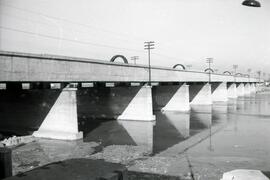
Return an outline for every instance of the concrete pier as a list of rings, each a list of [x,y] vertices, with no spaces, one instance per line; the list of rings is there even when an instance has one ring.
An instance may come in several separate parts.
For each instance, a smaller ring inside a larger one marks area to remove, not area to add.
[[[152,93],[151,86],[142,86],[141,88],[135,96],[128,105],[124,111],[117,119],[120,120],[128,120],[147,121],[153,121],[155,120],[155,116],[153,114],[152,97]]]
[[[251,83],[250,85],[251,93],[256,93],[255,83]]]
[[[38,130],[33,133],[33,136],[37,137],[50,138],[55,139],[70,140],[81,139],[83,136],[82,132],[78,132],[77,111],[77,104],[76,93],[77,89],[75,88],[70,88],[66,87],[68,88],[64,88],[53,106],[44,120]]]
[[[249,83],[246,83],[244,86],[244,92],[245,96],[247,96],[251,94],[251,88]]]
[[[237,98],[237,88],[235,83],[228,83],[227,88],[227,92],[228,98]]]
[[[226,82],[221,82],[223,83],[212,83],[212,88],[211,86],[212,94],[212,101],[215,101],[224,102],[228,101],[228,97],[227,84]]]
[[[166,105],[160,110],[165,111],[179,111],[186,112],[190,110],[189,97],[189,86],[185,84],[181,85],[173,96]]]
[[[212,103],[211,86],[209,83],[205,83],[201,84],[198,84],[190,85],[189,91],[190,93],[190,104],[193,105],[203,105],[203,104],[207,105],[211,105]]]
[[[261,92],[264,86],[262,83],[255,83],[255,91],[257,92]]]
[[[244,84],[242,83],[238,83],[237,86],[237,96],[244,96],[245,94]]]

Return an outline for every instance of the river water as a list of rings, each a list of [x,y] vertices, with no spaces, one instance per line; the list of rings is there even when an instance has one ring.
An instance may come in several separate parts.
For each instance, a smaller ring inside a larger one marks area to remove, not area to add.
[[[155,111],[156,118],[156,122],[124,121],[120,122],[114,121],[104,121],[95,127],[92,131],[85,135],[85,141],[100,141],[105,146],[115,144],[144,145],[152,146],[154,154],[160,152],[182,141],[187,140],[198,133],[206,131],[210,132],[211,128],[224,127],[219,130],[221,134],[232,130],[236,135],[241,135],[242,140],[250,141],[250,146],[254,145],[253,143],[261,141],[254,136],[254,134],[264,131],[266,140],[270,140],[267,135],[268,125],[270,131],[270,93],[265,93],[263,94],[254,94],[250,96],[241,97],[236,99],[231,99],[227,102],[217,102],[210,106],[206,105],[191,106],[191,110],[189,113],[173,112],[165,112]],[[226,138],[221,140],[226,142]],[[251,125],[253,129],[249,129]],[[222,129],[228,129],[225,131]]]
[[[223,173],[235,169],[257,169],[265,171],[270,171],[270,92],[264,92],[234,99],[231,99],[227,102],[217,102],[210,106],[208,105],[192,106],[191,111],[187,113],[175,112],[167,112],[155,111],[156,121],[151,122],[143,121],[124,121],[91,119],[91,121],[79,121],[79,126],[80,130],[84,131],[84,142],[78,142],[71,144],[68,143],[64,148],[61,142],[59,146],[59,152],[55,147],[57,142],[50,140],[49,142],[37,141],[36,144],[31,144],[17,148],[15,154],[19,154],[23,159],[17,162],[15,157],[15,162],[20,165],[21,162],[33,160],[40,163],[36,166],[42,165],[44,157],[37,152],[46,152],[53,155],[51,159],[61,158],[58,154],[65,154],[65,158],[74,157],[74,148],[80,149],[75,157],[85,157],[94,152],[91,143],[87,144],[87,142],[99,142],[101,148],[95,149],[98,151],[107,146],[112,145],[138,145],[146,147],[151,155],[147,160],[141,162],[137,160],[134,166],[129,167],[129,170],[153,173],[158,173],[179,176],[191,171],[190,166],[200,180],[205,179],[209,180],[220,179]],[[11,114],[11,117],[21,115],[26,111],[32,112],[34,108],[26,106],[24,99],[29,96],[24,93],[21,97],[23,103],[14,98],[15,103],[8,98],[6,101],[2,101],[2,107],[8,109],[16,109],[16,113]],[[41,96],[43,92],[39,92],[36,96],[32,95],[31,96],[28,104],[42,104],[34,109],[36,113],[43,112],[44,115],[49,110],[48,106],[53,104],[53,100],[47,101],[45,107],[42,99],[35,98]],[[59,92],[49,92],[49,99],[56,99]],[[6,121],[1,123],[4,129],[8,125],[14,121]],[[31,130],[20,127],[20,131],[24,130],[22,134]],[[26,112],[27,116],[22,118],[35,119]],[[66,153],[62,153],[67,146],[71,149]],[[40,147],[40,151],[35,151],[36,146]],[[20,109],[20,104],[24,105],[25,109]],[[31,159],[29,154],[36,156]],[[2,118],[7,117],[2,112]],[[32,121],[26,121],[29,125]],[[190,157],[188,162],[186,157]]]
[[[192,106],[190,113],[170,112],[162,112],[158,111],[154,112],[157,118],[155,122],[126,121],[122,122],[112,121],[103,122],[92,131],[85,135],[85,141],[99,141],[104,146],[115,144],[146,145],[153,154],[153,156],[171,157],[177,154],[187,152],[194,162],[196,161],[197,166],[204,167],[208,165],[209,169],[219,171],[219,176],[225,171],[237,168],[259,169],[266,171],[270,171],[270,92],[265,92],[235,99],[231,99],[225,103],[215,103],[210,106]],[[171,167],[171,174],[177,174]],[[214,174],[214,179],[218,176]],[[209,167],[211,163],[213,167]]]

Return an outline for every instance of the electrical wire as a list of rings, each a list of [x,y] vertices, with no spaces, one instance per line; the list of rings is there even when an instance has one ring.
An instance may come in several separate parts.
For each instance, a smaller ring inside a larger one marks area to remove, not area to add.
[[[72,24],[73,24],[87,28],[94,29],[108,33],[116,34],[122,36],[126,36],[130,37],[131,36],[130,34],[126,34],[112,31],[101,28],[100,28],[87,24],[80,23],[63,18],[57,17],[50,15],[45,14],[31,10],[29,10],[22,8],[6,4],[2,3],[0,3],[2,5],[11,8],[21,11],[36,15],[42,16],[56,20],[66,22]],[[143,41],[142,38],[133,36],[140,41],[139,42]]]
[[[118,47],[109,45],[93,43],[85,41],[73,40],[74,39],[63,38],[59,38],[54,36],[38,33],[33,32],[29,31],[21,30],[14,28],[7,27],[3,26],[0,26],[1,29],[23,33],[31,35],[36,35],[47,38],[57,40],[61,40],[76,43],[87,45],[89,45],[98,47],[107,48],[118,49],[130,51],[135,52],[143,52],[145,51],[141,50],[126,48]]]
[[[130,37],[132,35],[128,34],[125,34],[108,30],[100,28],[87,24],[80,23],[76,22],[63,18],[53,16],[31,10],[29,10],[11,5],[0,3],[2,5],[11,8],[21,11],[36,15],[42,16],[56,20],[65,22],[76,25],[91,29],[95,29],[106,33],[116,34],[122,36],[126,36]],[[87,44],[96,45],[100,47],[105,46],[109,48],[120,49],[124,49],[129,51],[142,52],[144,52],[143,51],[131,49],[116,47],[105,45],[96,44],[94,43],[82,42],[80,43]],[[172,59],[183,62],[183,59],[175,57],[168,56],[163,54],[153,52],[153,54],[164,57],[169,58],[166,60],[170,60]],[[123,38],[120,40],[127,41],[136,42],[136,44],[138,44],[145,40],[143,39],[145,38],[133,36],[133,37],[138,40],[124,39]],[[77,41],[69,39],[64,39],[64,38],[61,40],[76,42],[78,43],[80,41]],[[48,37],[48,35],[38,35],[41,36],[46,36],[47,38],[51,38],[53,37]],[[35,35],[37,35],[36,32]],[[26,33],[25,31],[24,33]],[[116,38],[115,36],[114,38]]]

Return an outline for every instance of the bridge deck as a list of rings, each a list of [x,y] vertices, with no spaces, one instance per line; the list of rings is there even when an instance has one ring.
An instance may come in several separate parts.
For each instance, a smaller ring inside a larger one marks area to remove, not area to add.
[[[44,55],[24,53],[0,51],[0,82],[11,82],[15,81],[24,82],[95,82],[148,82],[148,66],[103,61],[91,59],[70,57],[50,55]],[[208,82],[209,74],[204,72],[187,71],[163,67],[152,66],[151,68],[152,82]],[[211,74],[211,81],[216,82],[234,82],[235,78],[231,75],[217,74]],[[254,78],[240,77],[236,77],[236,82],[259,82],[259,80]]]

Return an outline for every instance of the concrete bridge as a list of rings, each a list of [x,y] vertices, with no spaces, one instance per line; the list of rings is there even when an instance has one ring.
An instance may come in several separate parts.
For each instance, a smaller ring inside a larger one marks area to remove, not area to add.
[[[248,96],[253,93],[256,93],[256,89],[261,82],[258,79],[249,77],[237,77],[230,75],[211,73],[211,82],[209,83],[209,74],[204,72],[187,71],[161,67],[151,67],[152,80],[151,85],[147,84],[148,80],[148,67],[143,65],[137,65],[103,61],[89,59],[69,57],[0,51],[0,96],[2,100],[0,104],[2,110],[0,117],[7,122],[16,124],[16,117],[12,116],[11,108],[6,108],[6,103],[15,101],[14,106],[18,104],[17,113],[28,114],[28,120],[31,118],[36,125],[36,130],[33,135],[39,137],[62,139],[69,139],[69,140],[82,138],[82,134],[78,125],[78,120],[81,117],[88,117],[116,119],[125,126],[125,122],[129,121],[146,122],[155,122],[155,117],[152,110],[173,111],[178,111],[185,112],[190,111],[191,106],[202,105],[211,105],[214,101],[226,102],[230,98],[236,98],[240,96]],[[35,109],[44,115],[38,115],[31,110],[23,110],[24,103],[30,103],[35,104]],[[48,96],[53,90],[57,90],[56,94]],[[50,97],[48,101],[42,100],[45,96]],[[14,99],[15,96],[19,98],[20,102]],[[34,97],[35,100],[26,100]],[[44,110],[45,104],[48,109]],[[44,96],[44,92],[49,93]],[[144,133],[152,133],[148,131]]]

